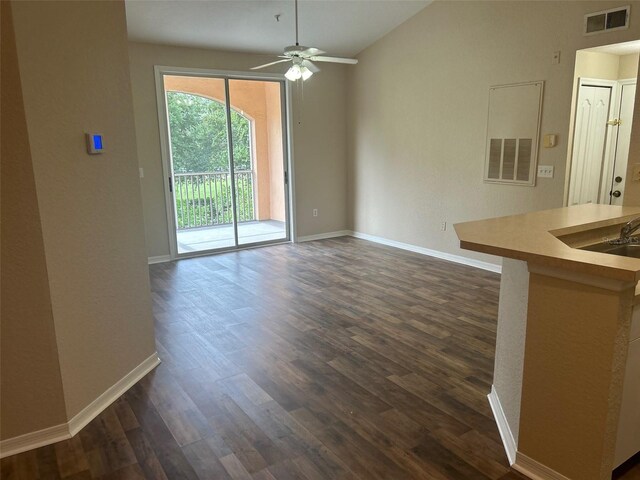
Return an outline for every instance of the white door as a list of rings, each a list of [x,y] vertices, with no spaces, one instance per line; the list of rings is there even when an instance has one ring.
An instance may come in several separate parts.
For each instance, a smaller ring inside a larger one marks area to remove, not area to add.
[[[614,166],[610,191],[611,205],[622,205],[627,168],[632,123],[636,89],[636,84],[623,84],[620,99],[619,121],[615,150]]]
[[[579,90],[576,115],[571,172],[569,195],[569,205],[575,205],[589,203],[599,203],[600,194],[607,184],[608,180],[603,181],[603,171],[611,95],[612,87],[582,85]]]

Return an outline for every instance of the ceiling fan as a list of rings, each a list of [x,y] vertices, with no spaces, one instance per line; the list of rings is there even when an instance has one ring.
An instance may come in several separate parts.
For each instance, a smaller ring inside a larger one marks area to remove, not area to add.
[[[280,63],[289,62],[293,63],[284,75],[289,81],[296,81],[299,79],[306,80],[321,70],[311,61],[320,62],[325,62],[349,64],[357,64],[359,60],[347,58],[324,56],[325,52],[317,48],[301,46],[298,40],[298,0],[295,0],[295,29],[296,41],[295,45],[286,47],[283,54],[279,56],[279,60],[255,67],[250,69],[256,70]]]

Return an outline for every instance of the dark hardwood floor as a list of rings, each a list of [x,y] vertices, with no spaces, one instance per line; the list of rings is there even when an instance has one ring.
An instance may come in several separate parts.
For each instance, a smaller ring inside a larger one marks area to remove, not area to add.
[[[258,480],[391,479],[490,479],[513,480],[525,478],[510,470],[486,398],[491,385],[499,284],[499,275],[347,237],[295,245],[283,245],[150,266],[159,353],[163,363],[72,439],[2,460],[2,479],[248,479]]]

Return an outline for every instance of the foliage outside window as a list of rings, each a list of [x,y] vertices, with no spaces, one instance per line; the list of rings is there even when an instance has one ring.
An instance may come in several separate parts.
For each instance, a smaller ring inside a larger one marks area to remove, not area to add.
[[[229,172],[229,167],[226,116],[226,110],[224,104],[212,99],[189,93],[169,91],[167,95],[173,166],[175,173],[218,172]],[[231,108],[231,124],[233,139],[234,167],[236,171],[251,170],[251,121]]]
[[[174,194],[178,229],[184,229],[229,224],[233,222],[232,183],[229,164],[226,115],[225,105],[212,99],[184,92],[167,92],[167,104],[169,116],[170,139],[174,177]],[[231,108],[231,124],[233,143],[237,221],[242,222],[255,220],[254,192],[251,151],[251,121]]]

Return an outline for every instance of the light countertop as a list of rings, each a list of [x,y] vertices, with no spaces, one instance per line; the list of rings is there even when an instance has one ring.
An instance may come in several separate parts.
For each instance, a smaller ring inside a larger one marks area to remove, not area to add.
[[[604,237],[613,238],[619,233],[620,225],[640,215],[640,207],[628,207],[588,204],[483,220],[461,223],[453,225],[460,240],[460,248],[532,262],[540,265],[630,282],[638,282],[640,278],[640,259],[582,250],[570,246],[582,246],[602,241]]]

